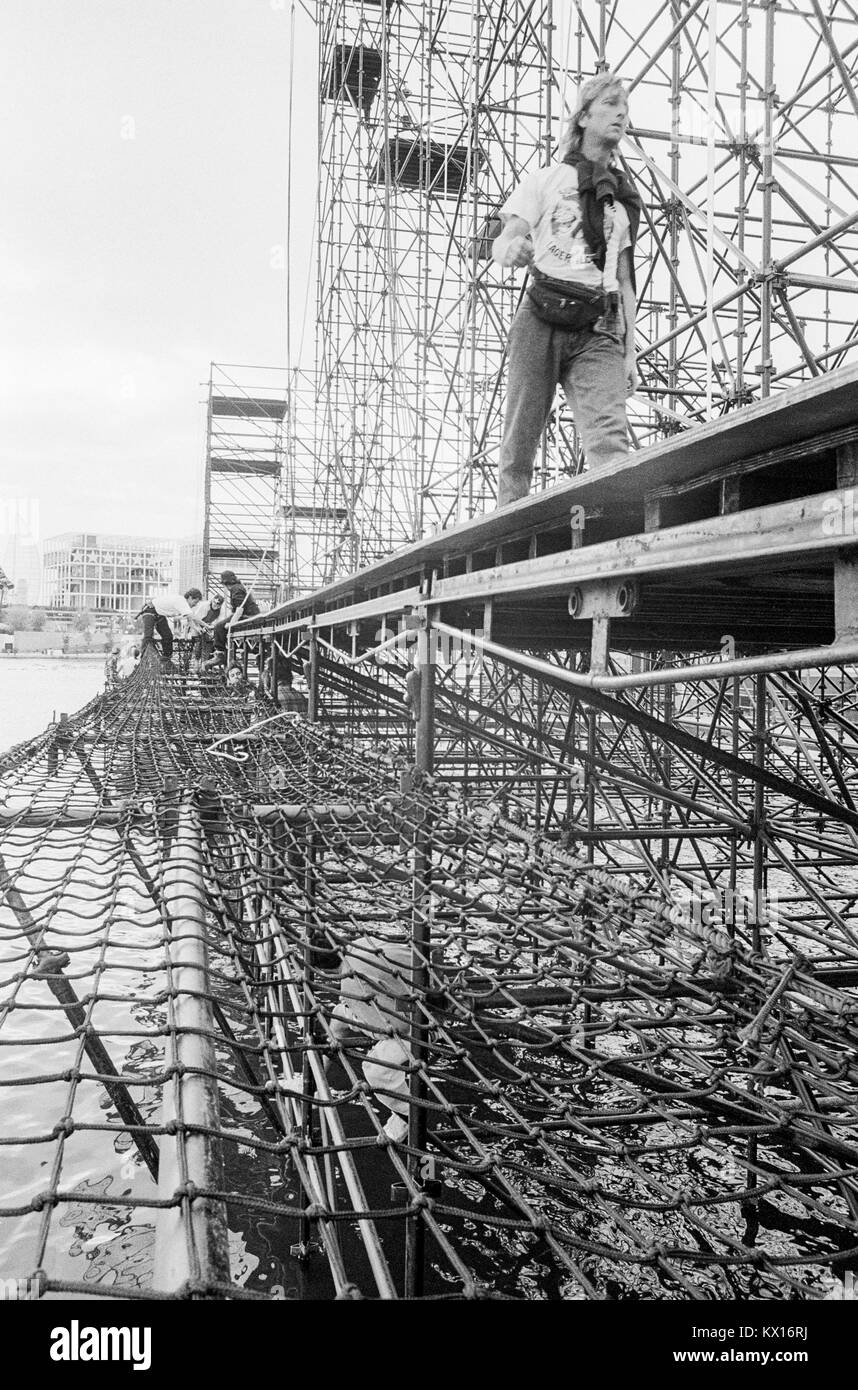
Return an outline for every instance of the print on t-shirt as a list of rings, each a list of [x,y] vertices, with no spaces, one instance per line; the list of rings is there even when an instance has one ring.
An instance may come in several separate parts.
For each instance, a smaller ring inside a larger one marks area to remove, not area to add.
[[[603,284],[603,275],[588,247],[583,229],[576,167],[565,164],[555,164],[536,171],[527,177],[513,190],[502,209],[504,218],[518,217],[527,223],[533,246],[533,264],[546,275],[600,289]],[[604,214],[604,233],[606,240],[610,237],[614,219],[618,219],[618,254],[631,245],[628,217],[622,204],[606,202]]]
[[[587,246],[582,230],[583,226],[577,189],[567,188],[558,190],[550,215],[551,240],[546,250],[554,259],[573,269],[585,267],[593,263],[593,258]]]

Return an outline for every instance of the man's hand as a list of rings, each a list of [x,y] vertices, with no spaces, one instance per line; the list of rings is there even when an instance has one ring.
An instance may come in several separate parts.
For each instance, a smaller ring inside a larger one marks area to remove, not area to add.
[[[522,267],[530,265],[534,255],[532,242],[529,237],[520,235],[512,238],[502,249],[500,260],[501,265],[508,267]]]
[[[636,360],[636,354],[634,352],[625,354],[626,394],[630,396],[634,394],[639,384],[639,377]]]
[[[530,225],[524,218],[512,216],[505,219],[504,229],[493,243],[492,256],[496,263],[507,268],[528,266],[532,262],[534,252],[530,234],[531,230]]]

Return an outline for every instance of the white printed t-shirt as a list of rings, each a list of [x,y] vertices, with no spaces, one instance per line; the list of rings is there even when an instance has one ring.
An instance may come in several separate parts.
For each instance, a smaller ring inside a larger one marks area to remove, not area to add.
[[[567,164],[556,164],[537,171],[525,178],[512,193],[501,210],[505,216],[517,216],[529,222],[534,250],[534,263],[539,270],[553,278],[572,281],[597,289],[603,288],[603,274],[595,263],[584,236],[578,192],[577,167]],[[611,213],[619,222],[619,253],[631,246],[629,221],[625,206],[616,199],[612,208],[606,204],[604,227],[606,241],[611,231]]]

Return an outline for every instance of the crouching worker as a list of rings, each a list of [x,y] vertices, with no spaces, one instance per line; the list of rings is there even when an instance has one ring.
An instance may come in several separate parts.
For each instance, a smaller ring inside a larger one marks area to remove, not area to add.
[[[225,657],[226,641],[224,628],[215,629],[214,624],[221,612],[224,600],[221,595],[207,601],[206,610],[201,619],[202,629],[199,648],[199,669],[203,671],[213,667],[225,665]],[[224,633],[222,650],[216,645],[218,632]]]
[[[211,622],[211,631],[214,648],[214,656],[206,663],[207,667],[227,666],[228,629],[234,621],[259,615],[260,610],[252,595],[238,579],[234,571],[223,571],[219,580],[225,591],[216,616]]]
[[[500,455],[498,507],[528,495],[537,447],[552,408],[558,382],[564,389],[591,470],[628,456],[626,397],[638,387],[634,343],[635,295],[633,273],[633,248],[640,217],[641,199],[616,162],[616,152],[628,125],[628,99],[620,78],[604,72],[584,83],[562,147],[560,162],[529,175],[515,189],[501,210],[503,230],[492,246],[493,260],[505,267],[530,267],[529,282],[510,332],[506,413]]]
[[[137,615],[142,621],[141,655],[149,646],[157,650],[154,635],[157,630],[161,645],[162,670],[172,671],[173,631],[170,620],[180,622],[183,631],[193,636],[200,630],[198,621],[194,618],[187,596],[172,593],[150,596]],[[188,592],[195,593],[200,591],[193,590]]]

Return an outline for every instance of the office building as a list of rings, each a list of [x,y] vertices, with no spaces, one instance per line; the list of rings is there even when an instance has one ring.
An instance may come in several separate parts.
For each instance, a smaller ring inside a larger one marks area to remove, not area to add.
[[[84,533],[67,533],[44,541],[43,601],[47,607],[110,613],[126,616],[136,613],[146,597],[172,588],[175,547],[175,541],[156,538]]]

